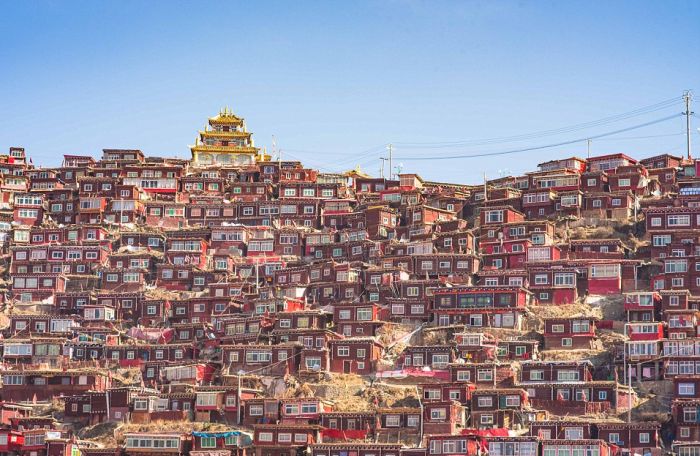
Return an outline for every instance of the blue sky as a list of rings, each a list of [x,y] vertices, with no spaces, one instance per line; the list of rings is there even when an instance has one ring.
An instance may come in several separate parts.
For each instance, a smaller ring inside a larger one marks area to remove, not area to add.
[[[229,106],[246,119],[258,145],[270,147],[274,134],[285,158],[299,158],[309,165],[329,170],[348,169],[359,163],[367,172],[378,173],[384,143],[395,143],[396,163],[429,179],[469,183],[504,173],[519,173],[533,169],[538,162],[557,157],[586,154],[585,143],[495,157],[437,161],[407,159],[511,150],[587,137],[658,119],[682,111],[681,103],[659,111],[584,130],[487,145],[453,145],[436,143],[508,137],[578,124],[629,111],[682,95],[683,89],[696,89],[696,112],[700,112],[700,1],[454,1],[180,2],[126,1],[50,1],[4,2],[0,9],[0,148],[24,145],[36,164],[59,165],[63,153],[100,155],[102,148],[139,148],[150,155],[187,157],[196,132],[220,107]],[[665,152],[684,153],[684,120],[680,118],[592,142],[593,154],[623,152],[639,157]],[[700,135],[695,130],[696,155],[700,156]]]

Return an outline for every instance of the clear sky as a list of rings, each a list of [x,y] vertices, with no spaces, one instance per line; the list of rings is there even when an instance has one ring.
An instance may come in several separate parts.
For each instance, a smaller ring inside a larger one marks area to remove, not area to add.
[[[311,166],[329,170],[347,169],[356,165],[377,174],[384,143],[395,143],[395,164],[433,180],[473,183],[485,172],[489,177],[532,170],[539,161],[586,153],[585,143],[496,157],[414,161],[406,157],[434,157],[518,149],[588,137],[658,119],[684,110],[680,102],[667,108],[586,129],[507,142],[444,144],[525,134],[593,121],[680,96],[685,89],[696,89],[696,112],[700,113],[700,1],[686,1],[313,1],[176,2],[172,1],[5,1],[0,7],[0,149],[24,145],[36,165],[58,166],[64,153],[101,155],[101,148],[139,148],[149,155],[188,157],[197,130],[224,105],[246,118],[257,145],[271,147],[273,134],[284,157],[300,159]],[[665,152],[684,153],[684,119],[679,118],[591,142],[593,154],[624,152],[639,158]],[[700,119],[694,118],[695,153],[700,157]]]

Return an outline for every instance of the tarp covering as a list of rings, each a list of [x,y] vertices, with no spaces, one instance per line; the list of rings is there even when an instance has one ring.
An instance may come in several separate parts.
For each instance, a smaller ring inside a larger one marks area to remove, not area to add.
[[[424,370],[416,368],[405,368],[405,369],[386,371],[376,373],[376,378],[403,378],[411,376],[412,377],[426,377],[449,380],[450,376],[449,371],[443,370]]]
[[[132,338],[153,342],[164,343],[168,343],[172,341],[174,333],[174,330],[170,328],[166,329],[148,328],[131,327],[128,332],[127,335]]]
[[[237,436],[241,435],[241,432],[237,431],[214,432],[202,432],[192,431],[191,435],[198,437],[207,437],[224,438],[232,436]]]
[[[464,429],[461,431],[461,435],[471,435],[483,437],[505,437],[509,436],[508,429],[504,428],[495,428],[491,429]]]

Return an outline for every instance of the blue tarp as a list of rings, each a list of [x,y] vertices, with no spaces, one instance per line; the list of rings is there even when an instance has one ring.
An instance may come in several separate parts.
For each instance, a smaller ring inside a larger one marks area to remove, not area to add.
[[[240,431],[215,432],[197,432],[193,431],[191,435],[198,437],[220,437],[218,438],[224,437],[222,438],[233,436],[237,436],[241,435]]]

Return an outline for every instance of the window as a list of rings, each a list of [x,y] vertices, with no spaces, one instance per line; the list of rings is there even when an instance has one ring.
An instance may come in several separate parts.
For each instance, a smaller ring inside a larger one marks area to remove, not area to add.
[[[277,439],[278,442],[281,443],[290,443],[292,440],[292,434],[290,433],[279,433]]]
[[[534,279],[536,285],[540,285],[547,284],[548,282],[548,278],[547,274],[537,274]]]
[[[579,204],[579,196],[577,195],[565,195],[561,197],[561,206],[565,207],[578,206]]]
[[[306,443],[307,441],[307,436],[306,434],[296,433],[294,435],[294,442],[297,443]]]
[[[585,320],[574,320],[572,324],[572,332],[577,333],[588,333],[590,330],[590,322]]]
[[[695,422],[697,418],[698,408],[696,407],[683,407],[683,420],[687,423],[695,423]]]
[[[432,363],[433,367],[438,368],[442,368],[446,367],[449,362],[449,355],[445,354],[433,354],[432,357]]]
[[[572,339],[570,338],[562,338],[561,343],[562,347],[571,347],[572,345]]]
[[[424,398],[427,400],[439,400],[441,396],[439,390],[435,389],[425,389],[424,392]]]
[[[690,215],[668,215],[667,218],[667,224],[669,227],[674,226],[690,226]],[[652,221],[653,223],[653,218]]]
[[[246,362],[251,363],[257,363],[270,362],[272,359],[272,353],[267,351],[251,351],[246,353]]]
[[[688,268],[687,260],[666,260],[665,265],[665,273],[682,273],[687,272]]]
[[[445,420],[446,416],[446,409],[444,408],[434,408],[436,409],[431,409],[430,414],[430,416],[431,420]]]
[[[262,442],[272,442],[273,440],[273,433],[271,432],[260,432],[258,436],[258,440]]]
[[[678,394],[684,396],[694,396],[695,394],[695,384],[693,383],[679,383],[678,386]]]
[[[652,240],[653,246],[658,247],[664,247],[672,242],[672,237],[669,233],[669,235],[656,235],[652,236]]]
[[[201,439],[201,447],[204,448],[216,448],[216,437],[206,437],[202,436]]]
[[[501,210],[496,210],[494,211],[486,211],[485,216],[485,222],[488,223],[498,223],[503,222],[503,211]]]
[[[480,416],[480,424],[486,425],[490,425],[494,423],[493,415],[489,414],[485,414]]]
[[[631,184],[631,179],[629,178],[622,178],[618,180],[618,186],[621,187],[629,187]]]
[[[460,381],[469,382],[470,380],[470,372],[468,371],[458,371],[457,374],[457,380]]]
[[[359,308],[361,309],[357,309],[357,320],[360,321],[371,321],[373,316],[372,315],[372,308]]]
[[[388,427],[399,427],[400,425],[400,416],[398,415],[387,415],[385,418],[385,426]]]
[[[557,372],[557,381],[566,382],[575,381],[579,381],[579,373],[578,371],[570,370],[562,370]]]
[[[491,369],[479,369],[477,372],[477,381],[483,382],[492,381],[493,379],[493,370]]]
[[[650,441],[650,434],[648,433],[639,433],[639,442],[642,443],[649,443]]]
[[[349,346],[338,346],[337,349],[337,355],[340,357],[348,357],[349,355]]]
[[[530,381],[540,381],[544,380],[544,371],[542,370],[532,370],[534,371],[530,371]]]
[[[611,278],[618,277],[620,268],[619,264],[597,264],[591,265],[590,274],[590,278]]]
[[[574,286],[574,273],[558,273],[554,275],[554,286]]]

